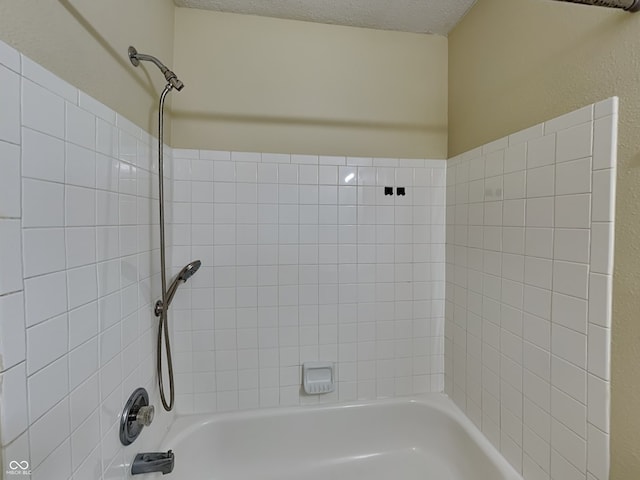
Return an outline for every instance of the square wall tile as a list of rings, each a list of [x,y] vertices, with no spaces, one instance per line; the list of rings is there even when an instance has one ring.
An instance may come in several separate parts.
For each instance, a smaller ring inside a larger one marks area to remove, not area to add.
[[[73,104],[66,102],[66,115],[65,132],[67,141],[84,147],[90,149],[95,150],[96,144],[96,127],[95,116],[85,110],[80,108]]]
[[[82,91],[78,91],[78,105],[82,108],[103,120],[112,124],[115,124],[116,120],[116,116],[115,112],[103,104]]]
[[[20,220],[16,220],[0,219],[0,294],[4,294],[17,291],[22,290],[23,286],[22,275],[18,272],[22,272],[22,247],[20,225]]]
[[[23,125],[30,128],[50,135],[60,139],[64,139],[65,123],[65,102],[62,98],[48,90],[28,80],[23,78],[22,83],[22,119]]]
[[[92,226],[96,225],[96,193],[94,189],[69,186],[65,186],[65,225],[73,227],[82,226]]]
[[[561,162],[578,159],[591,156],[592,152],[592,139],[593,123],[589,122],[578,126],[557,132],[557,162]]]
[[[23,227],[49,227],[64,226],[64,186],[57,183],[28,179],[22,181],[23,199]]]
[[[561,195],[587,193],[591,193],[591,177],[592,173],[591,162],[591,157],[563,163],[556,165],[556,174],[555,195]]]
[[[20,148],[19,146],[0,141],[0,169],[2,172],[0,179],[0,218],[17,218],[21,216],[20,158]]]
[[[69,389],[68,377],[69,373],[69,369],[66,355],[48,365],[41,370],[30,376],[27,381],[29,398],[29,417],[32,424],[49,411],[59,402],[68,395]]]
[[[68,350],[68,322],[67,315],[64,314],[33,326],[27,330],[27,373],[29,376],[64,355]]]
[[[593,426],[589,424],[587,459],[587,467],[589,472],[593,474],[593,478],[600,479],[606,479],[609,475],[610,460],[609,443],[609,435],[605,433]]]
[[[602,223],[592,223],[591,257],[590,255],[591,270],[596,273],[600,273],[609,275],[613,274],[614,237],[614,226],[612,222]]]
[[[594,105],[587,106],[545,122],[545,132],[548,133],[564,130],[593,121],[594,114]]]
[[[547,166],[536,168],[531,168],[527,170],[526,183],[526,190],[527,198],[554,196],[555,182],[555,168],[552,164]]]
[[[617,151],[617,139],[618,121],[617,114],[598,119],[594,122],[593,131],[593,166],[594,170],[616,167]]]
[[[21,62],[20,53],[16,50],[4,42],[0,42],[0,63],[15,72],[20,73],[21,71]]]
[[[591,194],[578,195],[558,196],[555,200],[555,226],[558,228],[589,228],[591,215]]]
[[[610,328],[611,324],[612,296],[612,277],[609,275],[605,275],[594,273],[590,273],[589,292],[589,303],[588,308],[589,322],[603,327]]]
[[[527,169],[530,169],[555,163],[556,149],[556,134],[551,134],[543,137],[530,140],[527,145]]]
[[[72,470],[70,459],[70,447],[69,442],[67,439],[49,455],[32,473],[32,478],[36,480],[43,478],[46,478],[50,475],[59,478],[63,478],[67,477],[71,474]]]
[[[45,320],[61,314],[67,311],[67,298],[66,277],[65,272],[59,272],[48,275],[40,276],[25,280],[25,301],[26,325],[29,327]]]
[[[69,352],[69,387],[71,391],[81,385],[86,380],[97,372],[99,368],[99,357],[98,353],[99,345],[97,338],[94,338]]]
[[[0,371],[6,370],[25,360],[26,359],[25,342],[25,331],[24,294],[21,292],[3,296],[0,296],[0,317],[2,320],[0,323],[0,356],[3,362]]]
[[[96,261],[96,228],[65,228],[66,250],[66,262],[67,268],[72,268],[91,263]]]
[[[610,386],[608,382],[594,375],[588,375],[587,384],[588,406],[587,404],[588,416],[588,422],[606,433],[610,433],[610,420],[609,416],[610,406]]]
[[[63,140],[54,137],[28,128],[22,128],[22,176],[42,180],[63,183],[65,179],[65,145]]]
[[[94,264],[87,266],[67,271],[68,289],[68,303],[69,309],[73,309],[77,307],[88,303],[97,299],[98,293],[96,268]]]
[[[0,393],[0,397],[3,407],[0,413],[0,419],[2,426],[2,430],[0,433],[0,442],[3,448],[14,440],[27,429],[28,425],[26,376],[25,363],[21,363],[0,374],[3,387]]]
[[[78,98],[78,93],[77,89],[59,77],[38,64],[24,55],[22,55],[22,73],[23,77],[28,79],[70,102],[77,104]]]
[[[30,426],[30,435],[31,463],[35,468],[64,441],[70,435],[69,426],[69,401],[66,399],[59,403],[44,415],[40,419]]]
[[[64,229],[58,228],[39,228],[35,229],[23,229],[24,276],[28,278],[57,271],[63,270],[66,263]]]
[[[0,140],[16,144],[20,144],[20,116],[21,112],[20,107],[20,76],[15,72],[0,65],[0,81],[4,86],[0,95],[0,102],[3,106],[3,114],[0,120]]]
[[[66,152],[65,175],[65,182],[68,184],[91,188],[95,188],[96,184],[96,156],[93,151],[67,142],[65,145]]]
[[[592,221],[607,222],[612,222],[615,218],[615,180],[616,170],[612,169],[606,169],[593,172],[592,218]]]
[[[554,247],[554,259],[568,261],[579,263],[589,263],[590,241],[590,231],[586,229],[561,229],[559,228],[555,230]]]

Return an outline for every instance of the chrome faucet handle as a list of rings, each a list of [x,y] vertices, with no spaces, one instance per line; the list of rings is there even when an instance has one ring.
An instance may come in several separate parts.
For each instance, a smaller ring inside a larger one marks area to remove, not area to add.
[[[138,411],[136,416],[136,420],[139,425],[144,426],[150,426],[154,418],[155,408],[152,404],[148,406],[142,406]]]
[[[140,434],[144,427],[150,425],[154,417],[154,407],[149,404],[149,397],[147,391],[143,388],[137,388],[129,398],[123,410],[120,420],[120,430],[119,434],[122,445],[130,445]]]

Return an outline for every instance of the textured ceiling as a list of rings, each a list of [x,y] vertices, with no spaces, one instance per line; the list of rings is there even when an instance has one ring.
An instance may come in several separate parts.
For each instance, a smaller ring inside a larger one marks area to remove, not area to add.
[[[332,24],[420,33],[431,33],[445,35],[453,28],[475,2],[475,0],[173,0],[177,6],[197,8],[228,12]]]

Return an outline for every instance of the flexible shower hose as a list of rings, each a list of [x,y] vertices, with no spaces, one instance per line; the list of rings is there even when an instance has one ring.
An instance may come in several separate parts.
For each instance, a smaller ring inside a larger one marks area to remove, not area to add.
[[[175,395],[174,394],[174,378],[168,326],[168,316],[164,309],[160,318],[158,333],[157,346],[157,371],[159,386],[160,397],[164,408],[167,411],[171,411],[173,407]],[[162,370],[162,340],[163,332],[164,330],[165,345],[169,378],[169,394],[170,398],[167,404],[164,388]]]
[[[162,308],[159,322],[157,348],[157,371],[159,390],[161,401],[165,410],[170,412],[173,408],[175,396],[174,389],[174,378],[169,334],[168,319],[168,309],[166,281],[165,238],[164,203],[164,177],[163,152],[164,148],[163,139],[164,121],[163,116],[165,96],[173,89],[172,84],[167,84],[164,89],[160,97],[159,106],[159,124],[158,147],[159,171],[159,201],[160,213],[159,217],[160,229],[161,285],[162,283]],[[167,402],[164,387],[162,371],[162,340],[163,330],[164,332],[169,380],[169,402]]]

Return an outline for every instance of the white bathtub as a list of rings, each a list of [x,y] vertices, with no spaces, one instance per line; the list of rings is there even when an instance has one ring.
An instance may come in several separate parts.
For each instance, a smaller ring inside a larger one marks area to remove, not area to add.
[[[518,480],[522,479],[473,425],[445,395],[431,394],[425,396],[340,405],[313,407],[300,407],[221,414],[178,417],[163,442],[161,450],[173,449],[175,455],[175,468],[172,474],[158,478],[186,480],[417,480]]]

